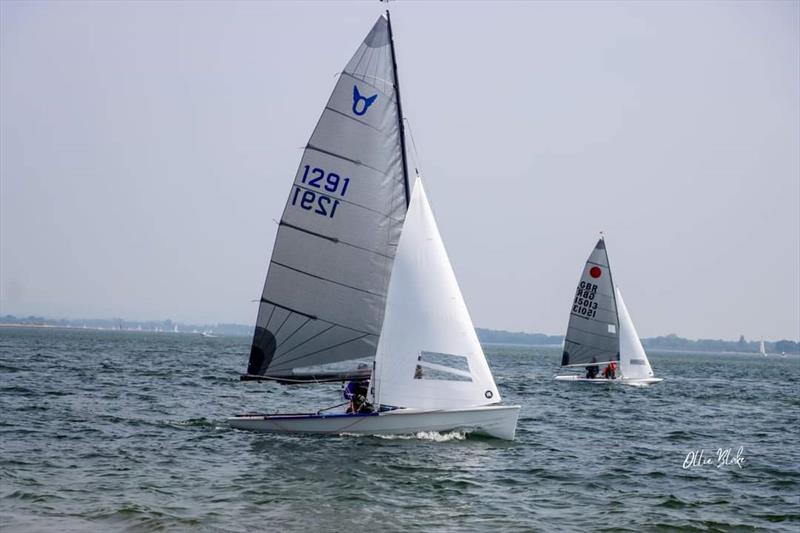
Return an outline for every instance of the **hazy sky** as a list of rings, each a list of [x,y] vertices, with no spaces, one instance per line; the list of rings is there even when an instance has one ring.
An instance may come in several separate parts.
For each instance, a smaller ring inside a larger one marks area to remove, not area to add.
[[[690,337],[798,338],[800,325],[800,6],[799,2],[486,2],[397,2],[391,3],[405,115],[411,122],[429,198],[476,326],[564,334],[575,283],[601,229],[605,231],[613,273],[641,336],[675,333]],[[304,147],[339,73],[385,7],[383,3],[183,2],[4,2],[0,3],[0,314],[253,323],[280,215]]]

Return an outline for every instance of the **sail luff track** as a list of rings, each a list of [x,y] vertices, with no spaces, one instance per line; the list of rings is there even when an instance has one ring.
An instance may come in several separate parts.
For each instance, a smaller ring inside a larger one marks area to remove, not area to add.
[[[398,125],[400,133],[400,140],[406,203],[407,208],[410,202],[409,180],[405,141],[405,133],[400,92],[400,88],[394,43],[389,9],[387,9],[386,14],[392,63],[393,74],[395,83],[396,102],[397,110]]]

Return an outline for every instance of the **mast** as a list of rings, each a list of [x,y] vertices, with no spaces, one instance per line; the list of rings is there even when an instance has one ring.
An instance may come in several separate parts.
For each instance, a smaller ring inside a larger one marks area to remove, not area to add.
[[[389,37],[395,86],[396,98],[396,103],[398,118],[398,122],[400,133],[400,139],[405,193],[406,207],[408,207],[410,202],[410,198],[405,138],[403,117],[400,93],[400,88],[392,29],[389,10],[387,9],[386,13]]]
[[[606,248],[603,232],[600,232],[600,238],[604,244],[604,248],[606,255],[606,259],[608,266],[608,272],[611,283],[612,289],[612,294],[615,305],[616,310],[617,322],[617,328],[619,329],[620,320],[619,315],[619,308],[616,296],[616,286],[613,281],[613,276],[611,272],[610,259],[609,261],[608,255],[607,246]]]

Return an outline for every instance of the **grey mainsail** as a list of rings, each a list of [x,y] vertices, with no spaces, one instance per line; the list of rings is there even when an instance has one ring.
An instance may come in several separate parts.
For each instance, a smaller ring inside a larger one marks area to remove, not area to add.
[[[249,375],[285,375],[294,369],[374,356],[383,321],[387,289],[394,257],[407,207],[407,173],[390,25],[386,17],[380,17],[343,71],[305,149],[279,225],[261,301],[247,371]]]
[[[619,360],[619,324],[616,299],[604,240],[601,236],[585,265],[572,304],[562,357],[562,366],[584,366],[595,363],[600,364]]]

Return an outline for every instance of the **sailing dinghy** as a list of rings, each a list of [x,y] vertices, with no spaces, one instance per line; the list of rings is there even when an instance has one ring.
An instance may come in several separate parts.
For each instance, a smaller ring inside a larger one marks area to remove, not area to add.
[[[644,387],[664,380],[655,376],[618,287],[613,282],[604,238],[601,237],[586,262],[574,298],[564,343],[561,367],[566,368],[575,367],[580,368],[618,363],[619,371],[616,379],[590,378],[575,374],[559,375],[554,378],[559,381],[584,382],[603,384],[618,383]]]
[[[402,114],[389,12],[380,17],[341,75],[307,147],[282,218],[262,298],[248,370],[243,379],[276,379],[290,381],[321,381],[332,373],[298,372],[296,368],[372,357],[369,373],[369,413],[246,414],[228,418],[232,427],[263,432],[379,435],[460,430],[513,440],[520,406],[500,406],[501,399],[456,280],[420,178],[409,195]],[[329,379],[347,379],[358,374],[344,372]]]

